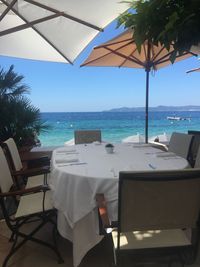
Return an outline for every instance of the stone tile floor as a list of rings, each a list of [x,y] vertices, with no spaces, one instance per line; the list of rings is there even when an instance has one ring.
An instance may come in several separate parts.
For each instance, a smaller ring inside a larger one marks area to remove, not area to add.
[[[21,248],[19,250],[10,260],[7,266],[10,267],[46,267],[44,266],[53,267],[62,266],[73,267],[72,256],[72,245],[69,241],[62,239],[64,238],[59,237],[58,241],[59,245],[59,250],[64,260],[64,264],[58,264],[55,256],[50,249],[32,242],[29,242]],[[111,243],[109,238],[104,238],[101,243],[100,243],[90,251],[88,253],[84,258],[79,266],[80,267],[108,267],[112,266],[112,248]],[[4,221],[0,221],[0,266],[2,266],[3,261],[12,243],[8,241],[10,234],[9,230],[6,225]],[[144,265],[140,264],[135,265],[133,260],[129,257],[126,257],[123,263],[123,267],[136,266],[144,267]],[[40,235],[46,239],[50,237],[50,229],[46,228],[42,231],[41,231]],[[148,264],[145,266],[158,267],[164,267],[168,264]],[[200,267],[200,255],[195,264],[189,266],[193,267]],[[179,267],[181,264],[173,264],[173,267]]]

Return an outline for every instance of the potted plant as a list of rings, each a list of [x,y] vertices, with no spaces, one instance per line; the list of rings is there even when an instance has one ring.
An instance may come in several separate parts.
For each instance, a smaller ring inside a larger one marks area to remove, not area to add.
[[[110,143],[109,143],[105,145],[105,148],[108,154],[109,152],[109,154],[113,153],[114,149],[114,145]]]

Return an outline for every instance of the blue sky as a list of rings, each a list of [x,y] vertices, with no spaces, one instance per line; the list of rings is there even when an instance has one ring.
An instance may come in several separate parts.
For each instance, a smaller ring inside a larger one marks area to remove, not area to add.
[[[122,107],[139,107],[145,105],[145,71],[141,69],[94,67],[84,67],[80,68],[80,64],[85,60],[92,50],[93,47],[112,38],[120,33],[123,29],[116,29],[116,23],[114,22],[95,38],[76,60],[73,66],[69,64],[44,62],[19,59],[8,57],[0,57],[1,67],[7,69],[12,64],[14,64],[16,72],[25,76],[24,82],[30,86],[31,90],[29,97],[34,105],[39,108],[41,112],[74,112],[99,111]],[[200,66],[200,62],[195,58],[191,58],[159,70],[154,75],[150,75],[150,95],[149,106],[168,105],[174,105],[178,106],[185,105],[200,105],[200,72],[186,74],[186,71]]]

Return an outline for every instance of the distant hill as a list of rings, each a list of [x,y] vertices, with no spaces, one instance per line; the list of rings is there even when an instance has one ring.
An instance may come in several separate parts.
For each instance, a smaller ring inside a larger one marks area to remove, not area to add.
[[[200,111],[200,106],[186,105],[188,106],[165,106],[149,107],[149,111],[182,111]],[[143,107],[131,107],[133,108],[125,107],[120,107],[122,108],[117,108],[104,111],[102,112],[134,112],[143,111],[146,109]]]

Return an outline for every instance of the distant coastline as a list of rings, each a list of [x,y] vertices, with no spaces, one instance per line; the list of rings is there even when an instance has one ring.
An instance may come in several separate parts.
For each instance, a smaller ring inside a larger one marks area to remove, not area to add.
[[[169,112],[189,111],[189,112],[196,111],[200,111],[200,106],[188,105],[186,106],[165,106],[149,107],[149,111],[158,112],[166,112],[171,111]],[[102,111],[105,112],[134,112],[145,111],[145,107],[119,107],[121,108],[116,108],[108,110]]]

